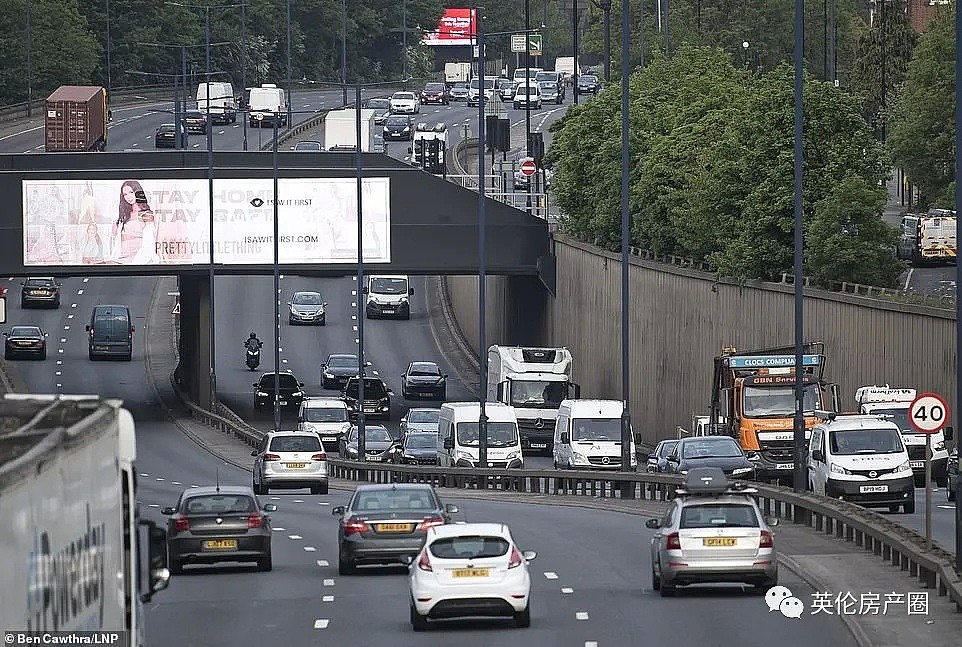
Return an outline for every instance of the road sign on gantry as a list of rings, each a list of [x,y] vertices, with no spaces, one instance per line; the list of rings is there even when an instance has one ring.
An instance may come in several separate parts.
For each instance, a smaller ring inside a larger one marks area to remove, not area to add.
[[[945,427],[948,415],[948,405],[942,397],[933,393],[922,393],[911,403],[909,413],[909,420],[914,429],[921,433],[930,434],[936,433]]]
[[[529,177],[535,174],[537,170],[536,163],[532,160],[527,160],[522,162],[520,166],[520,170],[525,176]]]

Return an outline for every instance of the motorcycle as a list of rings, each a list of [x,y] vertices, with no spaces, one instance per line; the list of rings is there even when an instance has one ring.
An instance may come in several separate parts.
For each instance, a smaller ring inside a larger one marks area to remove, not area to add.
[[[252,371],[256,370],[259,365],[260,359],[260,348],[248,348],[246,354],[246,363],[248,368]]]

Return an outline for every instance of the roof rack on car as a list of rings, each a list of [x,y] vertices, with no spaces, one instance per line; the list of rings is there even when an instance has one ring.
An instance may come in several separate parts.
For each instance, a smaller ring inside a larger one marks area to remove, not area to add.
[[[686,476],[684,484],[675,490],[676,496],[719,496],[729,494],[754,494],[759,491],[743,482],[737,481],[729,481],[721,469],[713,467],[691,469]]]

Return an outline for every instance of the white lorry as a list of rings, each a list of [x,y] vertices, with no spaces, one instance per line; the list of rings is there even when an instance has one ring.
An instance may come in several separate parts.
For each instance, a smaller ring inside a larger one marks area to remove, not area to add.
[[[444,70],[444,77],[445,83],[449,86],[459,83],[468,83],[473,77],[473,64],[469,62],[446,62]]]
[[[324,119],[324,140],[323,144],[326,151],[332,152],[343,151],[355,151],[357,147],[357,114],[355,109],[340,109],[328,112]],[[361,120],[361,152],[372,152],[374,148],[374,134],[379,129],[375,129],[375,117],[378,111],[374,109],[362,109],[360,114]]]
[[[911,403],[916,397],[917,391],[911,388],[891,388],[887,385],[883,386],[873,385],[862,387],[856,390],[855,401],[860,413],[873,415],[890,420],[898,426],[908,453],[910,464],[918,487],[924,487],[925,469],[926,435],[917,432],[909,421],[909,410]],[[946,427],[945,432],[940,431],[931,436],[932,454],[932,476],[939,487],[945,487],[947,483],[947,473],[948,453],[945,440],[952,440],[954,430],[950,427]]]
[[[139,520],[135,466],[136,448],[133,416],[116,400],[105,400],[92,396],[43,396],[7,394],[0,402],[0,516],[0,576],[4,589],[4,602],[0,607],[0,625],[6,631],[123,631],[126,641],[109,644],[138,647],[145,645],[143,603],[168,584],[166,531],[152,522]]]
[[[274,127],[275,121],[278,127],[287,126],[287,116],[288,104],[286,94],[283,89],[279,88],[274,84],[263,84],[260,88],[250,88],[248,103],[248,118],[250,127]]]
[[[572,355],[566,347],[551,348],[492,345],[488,350],[488,379],[487,400],[507,404],[515,409],[523,449],[538,451],[551,455],[555,424],[561,403],[567,399],[578,399],[581,387],[571,382]]]
[[[209,121],[226,124],[235,122],[237,107],[233,87],[229,82],[203,82],[198,85],[196,96],[197,110],[208,115]]]

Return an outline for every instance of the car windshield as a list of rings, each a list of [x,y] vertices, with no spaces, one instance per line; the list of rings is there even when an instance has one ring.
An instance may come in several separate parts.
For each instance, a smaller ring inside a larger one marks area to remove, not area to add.
[[[279,374],[279,385],[281,389],[290,388],[298,388],[297,378],[290,374]],[[260,383],[260,387],[266,389],[272,389],[274,385],[274,374],[269,374],[262,377]]]
[[[518,444],[518,430],[515,423],[507,422],[489,422],[487,424],[487,438],[489,447],[508,447]],[[457,434],[458,444],[462,446],[478,447],[480,436],[478,422],[463,422],[457,424]]]
[[[493,89],[495,81],[492,79],[485,79],[484,84],[485,89]],[[477,79],[473,79],[470,84],[470,88],[475,89],[479,89],[480,85],[480,81]]]
[[[296,293],[293,298],[293,303],[296,305],[321,305],[322,301],[320,293],[304,292]]]
[[[439,92],[444,91],[445,87],[443,83],[430,83],[425,86],[424,90],[430,92]]]
[[[383,398],[386,394],[386,390],[382,381],[376,378],[365,378],[364,389],[364,393],[365,399],[376,398]],[[347,394],[356,398],[358,395],[359,380],[352,378],[346,388]]]
[[[329,368],[350,369],[358,370],[359,364],[357,356],[333,356],[328,359],[327,365]]]
[[[295,150],[307,150],[318,151],[322,150],[322,145],[318,142],[298,142],[295,146]]]
[[[162,132],[170,132],[174,131],[174,125],[172,124],[164,124],[160,126],[159,130]]]
[[[723,527],[744,527],[755,528],[759,527],[758,516],[753,506],[744,504],[710,504],[685,506],[682,510],[679,528],[684,529],[716,528]]]
[[[559,75],[555,72],[539,72],[536,76],[536,81],[541,82],[556,82]]]
[[[190,112],[186,113],[186,118],[191,119],[202,119],[204,118],[204,114],[199,112]]]
[[[381,110],[386,109],[390,109],[390,101],[387,99],[369,99],[366,105],[368,109]]]
[[[396,100],[414,100],[415,98],[414,93],[408,93],[400,92],[395,94],[391,97]]]
[[[697,441],[687,442],[683,444],[683,458],[688,459],[711,458],[734,458],[742,455],[742,451],[738,444],[731,439],[720,439],[708,441]]]
[[[665,457],[669,455],[674,449],[677,444],[677,441],[671,441],[667,442],[663,442],[661,447],[657,453],[658,457]]]
[[[463,536],[461,537],[451,537],[439,539],[431,543],[430,551],[433,556],[442,559],[460,559],[464,560],[500,557],[507,553],[510,547],[510,543],[501,537],[479,536]]]
[[[837,455],[876,454],[900,453],[904,451],[900,433],[893,429],[856,429],[833,431],[829,433],[829,440],[832,454]]]
[[[386,428],[378,426],[365,426],[365,443],[372,442],[380,443],[381,442],[392,442],[393,440],[390,434]],[[356,442],[358,437],[358,427],[353,427],[351,431],[351,442]]]
[[[346,422],[348,419],[348,413],[345,408],[323,407],[310,407],[305,409],[304,418],[305,422]]]
[[[621,441],[621,418],[615,419],[576,419],[572,421],[572,440],[577,441]]]
[[[14,326],[10,332],[10,336],[37,337],[42,336],[39,328],[31,326]]]
[[[371,279],[370,288],[370,292],[380,294],[393,295],[402,294],[406,294],[408,290],[407,284],[407,280],[402,278],[389,278],[380,277]]]
[[[252,497],[244,495],[221,495],[202,495],[190,497],[183,502],[182,511],[189,515],[196,515],[244,513],[256,511],[257,507]]]
[[[411,410],[408,414],[407,419],[408,423],[429,424],[438,424],[439,420],[440,410]]]
[[[743,403],[743,413],[746,418],[782,417],[793,417],[796,408],[794,386],[780,386],[766,387],[746,386],[744,390]],[[804,397],[803,408],[805,412],[814,412],[819,406],[819,395],[818,386],[813,383],[804,387]]]
[[[437,449],[437,436],[434,434],[426,434],[412,434],[407,436],[404,443],[404,447],[407,449]]]
[[[515,380],[510,382],[511,396],[510,406],[534,408],[550,408],[557,409],[567,396],[567,382],[529,381]]]
[[[903,433],[918,433],[910,424],[908,416],[908,409],[872,409],[871,415],[880,417],[896,424]]]
[[[309,433],[303,435],[293,436],[277,436],[273,437],[270,443],[269,450],[277,452],[314,452],[322,450],[319,439],[316,435]]]
[[[413,363],[410,368],[409,375],[422,376],[440,376],[440,371],[438,366],[432,363]]]
[[[25,281],[25,287],[54,287],[55,285],[53,279],[37,278],[30,278]]]
[[[400,488],[396,489],[381,489],[363,490],[356,492],[350,506],[351,512],[402,511],[428,514],[439,509],[439,504],[432,491],[427,488]]]
[[[400,116],[391,116],[386,121],[387,126],[409,126],[410,122],[406,117]]]
[[[592,75],[584,75],[580,77],[580,81],[584,82],[585,83],[596,83],[598,79],[597,78],[596,76]]]

